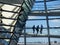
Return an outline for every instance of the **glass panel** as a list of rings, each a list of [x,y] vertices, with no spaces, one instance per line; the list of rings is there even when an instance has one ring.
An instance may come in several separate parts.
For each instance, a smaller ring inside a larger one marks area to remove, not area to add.
[[[57,19],[55,20],[49,20],[49,26],[52,27],[60,27],[60,24],[59,26],[60,22],[60,18],[59,20]]]
[[[35,1],[29,0],[31,6],[33,6],[33,3],[31,3]]]
[[[18,18],[22,21],[26,20],[25,19],[23,15],[22,15]]]
[[[46,0],[47,8],[49,11],[54,12],[59,12],[60,10],[59,5],[60,7],[60,0]],[[35,2],[33,6],[32,11],[37,10],[45,10],[44,4],[44,0],[35,0]]]
[[[31,34],[33,34],[33,29],[26,29],[26,33]],[[47,29],[43,29],[42,32],[43,35],[47,35],[48,33],[47,34]],[[37,34],[37,33],[36,29],[34,34]],[[40,32],[40,28],[38,34],[41,34]]]
[[[46,19],[46,17],[44,16],[28,16],[28,20],[31,19]]]
[[[26,12],[29,12],[29,10],[24,2],[23,7]]]
[[[34,0],[37,1],[45,1],[43,0]]]
[[[20,37],[19,40],[20,43],[24,42],[24,38]]]
[[[29,8],[31,11],[31,7],[29,3],[29,2],[26,1],[26,4]]]
[[[1,19],[1,16],[0,17],[1,20],[2,20],[2,23],[0,23],[0,45],[8,45],[8,44],[10,45],[9,42],[10,42],[10,40],[15,40],[10,38],[16,38],[17,39],[15,36],[12,36],[13,34],[12,34],[13,33],[14,27],[10,26],[10,25],[14,25],[15,26],[16,20],[12,20],[11,18],[13,18],[13,19],[17,19],[18,15],[17,13],[12,13],[12,12],[19,12],[20,9],[20,7],[9,5],[8,4],[6,5],[6,4],[3,4],[3,6],[0,5],[1,7],[0,8],[2,8],[3,10],[6,10],[6,11],[2,11],[1,15],[2,14],[2,17],[5,17],[3,19]],[[13,45],[13,42],[12,42],[12,45]],[[3,24],[2,26],[1,24]],[[16,45],[15,43],[14,45]],[[10,12],[10,11],[12,11]],[[4,25],[6,25],[4,26]],[[7,25],[9,25],[7,26]],[[16,42],[16,40],[15,41]],[[18,4],[17,5],[18,5]],[[20,4],[19,4],[20,5]],[[1,12],[1,11],[0,11]]]
[[[35,10],[44,10],[45,8],[44,7],[44,3],[35,3],[32,9],[32,11]]]
[[[11,34],[9,33],[0,33],[0,38],[11,38]],[[5,30],[5,32],[6,32],[6,31]]]
[[[60,43],[60,38],[50,38],[51,42],[52,45],[55,44],[55,45],[59,45]]]
[[[48,38],[43,37],[39,38],[41,37],[36,38],[38,37],[33,38],[35,37],[29,38],[31,37],[28,38],[27,36],[26,40],[27,44],[44,44],[48,42]],[[21,44],[24,44],[24,38],[20,38],[19,41]]]
[[[26,23],[26,27],[32,27],[33,25],[37,26],[37,25],[41,26],[42,23],[43,27],[47,27],[46,22],[45,20],[41,21],[43,20],[37,21],[39,20],[35,21],[27,21]]]
[[[0,45],[8,45],[10,40],[8,39],[3,39],[5,40],[0,39]]]
[[[25,0],[26,3],[30,5],[29,2],[30,4],[29,0]]]
[[[58,0],[56,1],[47,2],[47,8],[50,9],[59,9],[60,3],[60,1]]]
[[[60,18],[60,16],[50,16],[47,18]]]
[[[13,45],[11,44],[15,45],[18,43],[14,40],[11,40],[10,45]],[[14,42],[14,43],[13,44],[13,42]]]
[[[50,34],[53,35],[60,35],[60,29],[50,29]]]

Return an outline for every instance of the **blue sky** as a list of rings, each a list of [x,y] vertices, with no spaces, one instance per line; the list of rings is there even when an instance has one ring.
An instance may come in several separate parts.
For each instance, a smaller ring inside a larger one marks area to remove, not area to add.
[[[56,1],[47,2],[47,8],[49,9],[53,9],[60,8],[60,0]],[[33,10],[44,10],[45,9],[44,6],[44,2],[40,3],[35,3],[32,9]],[[38,1],[44,1],[42,0],[35,0]]]
[[[40,27],[42,23],[43,27],[47,27],[46,20],[38,20],[36,21],[27,21],[26,23],[26,27],[32,27],[33,25],[37,26],[38,24]],[[55,9],[60,8],[60,1],[54,1],[52,2],[47,2],[47,5],[48,9]],[[48,38],[42,38],[44,37],[40,38],[41,37],[37,38],[33,38],[29,37],[31,38],[27,38],[27,42],[43,42],[41,43],[45,42],[43,43],[48,42]],[[44,10],[44,3],[35,3],[32,9],[32,11],[35,10]],[[49,26],[52,27],[60,27],[60,19],[58,20],[49,20]],[[50,34],[56,35],[60,35],[60,29],[50,29]],[[38,17],[34,16],[30,16],[30,17],[27,18],[30,19],[46,19],[46,17],[42,16],[36,16]],[[51,42],[56,41],[60,42],[60,39],[58,38],[51,38]],[[27,28],[26,33],[32,33],[33,32],[32,29],[28,29]],[[47,18],[60,18],[60,16],[50,16]],[[43,34],[47,34],[47,29],[43,29]],[[19,42],[24,42],[24,38],[21,38],[20,37]],[[44,0],[41,0],[42,2]],[[38,0],[35,1],[40,1]]]

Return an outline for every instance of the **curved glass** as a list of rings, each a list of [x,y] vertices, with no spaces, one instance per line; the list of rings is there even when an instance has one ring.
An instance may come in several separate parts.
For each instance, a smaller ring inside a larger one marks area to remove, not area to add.
[[[46,0],[47,10],[52,11],[60,11],[60,0],[50,0],[52,1]],[[37,10],[41,10],[39,11],[44,10],[45,10],[44,1],[45,0],[35,0],[35,3],[32,9],[32,11]]]

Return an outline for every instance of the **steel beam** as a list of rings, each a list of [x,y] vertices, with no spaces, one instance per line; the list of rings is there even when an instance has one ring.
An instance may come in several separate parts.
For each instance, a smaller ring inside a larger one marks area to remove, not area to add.
[[[38,13],[35,12],[28,15],[29,16],[46,16],[46,14],[46,13],[41,12],[43,13],[37,12]],[[50,12],[48,13],[47,14],[49,16],[60,16],[60,12]]]
[[[32,34],[26,33],[26,37],[28,38],[35,37],[48,37],[48,35],[46,34]],[[49,35],[51,39],[52,38],[60,38],[60,35]],[[24,37],[24,34],[22,34],[21,37]]]

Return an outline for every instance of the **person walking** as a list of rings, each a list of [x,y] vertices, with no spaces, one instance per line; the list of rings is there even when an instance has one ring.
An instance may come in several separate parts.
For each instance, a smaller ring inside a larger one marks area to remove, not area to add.
[[[39,29],[39,24],[36,28],[37,33],[38,35]]]
[[[43,25],[41,25],[40,31],[40,35],[41,33],[42,35]]]
[[[33,25],[32,30],[33,28],[33,33],[35,33],[35,25]]]

